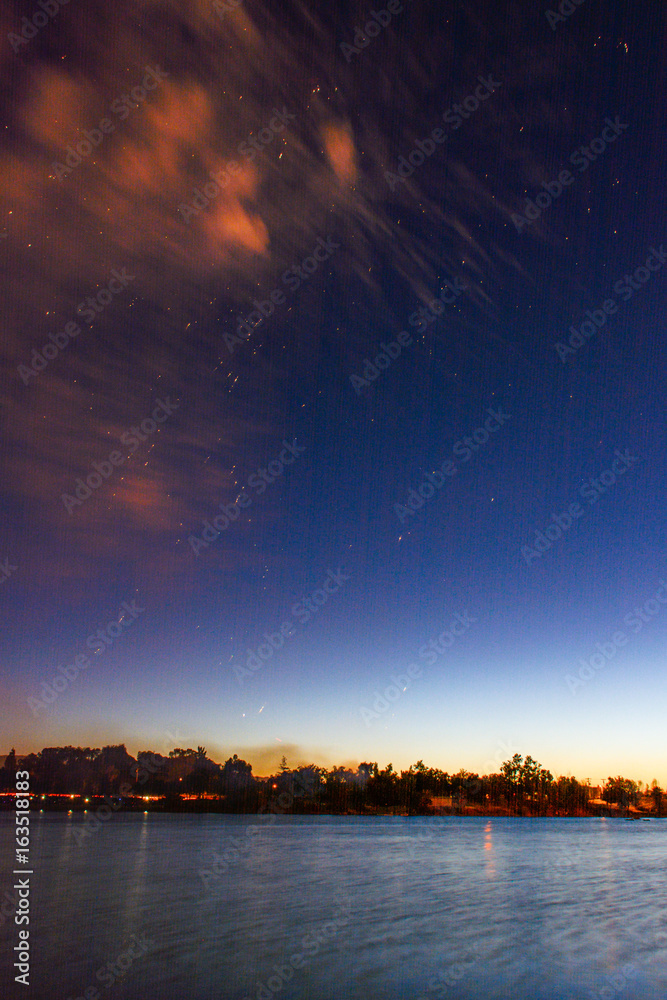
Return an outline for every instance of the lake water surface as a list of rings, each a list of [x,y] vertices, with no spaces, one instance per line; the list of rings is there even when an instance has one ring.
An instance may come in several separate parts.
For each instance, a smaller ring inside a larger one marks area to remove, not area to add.
[[[667,894],[665,873],[667,821],[634,822],[598,819],[287,817],[115,814],[82,841],[82,815],[32,814],[31,987],[14,984],[10,955],[19,931],[11,918],[2,920],[0,935],[0,995],[50,1000],[96,996],[122,1000],[271,1000],[274,996],[294,1000],[436,1000],[440,997],[483,1000],[519,1000],[667,998]],[[0,895],[13,886],[13,816],[0,815]]]

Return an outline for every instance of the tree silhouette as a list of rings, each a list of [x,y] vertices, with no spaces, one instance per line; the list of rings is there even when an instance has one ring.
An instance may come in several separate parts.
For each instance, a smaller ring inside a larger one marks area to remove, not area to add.
[[[651,786],[650,796],[657,816],[661,816],[662,791],[656,779],[652,779]]]

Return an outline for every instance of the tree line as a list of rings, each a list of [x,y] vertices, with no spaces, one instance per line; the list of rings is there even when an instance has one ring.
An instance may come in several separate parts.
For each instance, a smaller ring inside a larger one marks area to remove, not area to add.
[[[47,748],[18,760],[13,749],[0,770],[0,793],[14,790],[16,769],[29,770],[31,792],[39,796],[118,797],[148,800],[163,808],[203,808],[234,812],[253,812],[276,803],[282,812],[362,814],[371,813],[431,814],[435,812],[496,813],[518,815],[588,815],[606,811],[627,811],[638,808],[661,816],[663,808],[663,793],[655,779],[650,786],[621,776],[609,777],[601,791],[571,776],[555,776],[530,756],[515,754],[501,765],[497,773],[481,775],[462,769],[452,774],[425,765],[421,759],[399,774],[390,763],[381,769],[376,762],[361,762],[355,770],[337,765],[328,769],[314,764],[290,768],[284,757],[276,774],[262,778],[252,775],[252,765],[235,754],[222,764],[210,760],[203,745],[193,749],[175,748],[166,756],[150,751],[140,751],[134,759],[123,744],[97,748],[65,747]]]

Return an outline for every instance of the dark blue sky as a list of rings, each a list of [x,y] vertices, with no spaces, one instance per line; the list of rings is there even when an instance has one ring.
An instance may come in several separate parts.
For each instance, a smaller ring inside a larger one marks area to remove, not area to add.
[[[664,209],[664,11],[642,15],[589,0],[552,30],[544,11],[527,4],[424,10],[411,4],[349,61],[340,47],[369,16],[365,7],[339,4],[314,25],[295,4],[284,20],[247,3],[222,20],[205,4],[186,14],[164,4],[162,25],[112,12],[97,39],[74,8],[5,60],[3,253],[7,266],[3,393],[3,603],[5,624],[3,744],[24,753],[47,745],[125,742],[132,751],[204,744],[216,760],[237,751],[264,774],[285,754],[289,763],[391,762],[491,771],[512,752],[530,753],[553,771],[598,781],[612,773],[667,782],[663,743],[665,608],[664,316],[667,228]],[[158,64],[163,69],[124,120],[108,109]],[[102,138],[65,176],[54,168],[98,124]],[[269,314],[250,334],[233,336],[257,304]],[[474,91],[490,74],[500,85],[480,103]],[[90,296],[100,308],[92,327],[78,306]],[[56,676],[61,690],[49,705],[39,702]],[[400,184],[393,180],[402,158],[415,168]],[[113,269],[131,276],[123,289],[110,284]],[[81,333],[49,341],[76,320]],[[105,110],[115,129],[103,134]]]

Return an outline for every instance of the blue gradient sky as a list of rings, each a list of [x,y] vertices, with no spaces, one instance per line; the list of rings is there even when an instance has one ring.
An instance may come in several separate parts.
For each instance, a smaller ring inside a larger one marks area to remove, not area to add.
[[[34,42],[33,63],[15,70],[41,110],[21,129],[22,91],[11,91],[12,125],[5,140],[8,316],[13,330],[6,347],[2,549],[14,569],[0,587],[4,623],[2,751],[125,742],[130,752],[203,744],[217,761],[237,752],[261,775],[279,764],[379,762],[489,772],[518,750],[553,770],[598,782],[616,773],[667,786],[664,727],[667,606],[660,605],[636,631],[623,619],[652,600],[667,575],[665,511],[665,263],[626,301],[614,287],[667,241],[663,186],[665,87],[646,88],[646,65],[664,78],[664,11],[642,25],[591,1],[552,33],[542,11],[517,15],[522,25],[503,26],[503,11],[442,23],[414,10],[350,65],[337,53],[333,22],[356,24],[357,8],[340,4],[302,67],[303,25],[264,24],[253,42],[254,65],[220,66],[197,35],[203,65],[198,79],[174,36],[146,35],[145,62],[161,60],[170,80],[97,157],[47,192],[48,163],[58,154],[49,124],[74,113],[57,105],[58,74],[79,71],[106,101],[121,87],[132,27],[98,61],[91,42],[57,35],[73,54],[72,70],[54,69],[46,40]],[[298,111],[294,125],[258,156],[241,189],[210,206],[187,227],[177,219],[177,204],[202,176],[179,164],[176,139],[195,148],[201,164],[233,158],[235,145],[287,100]],[[104,286],[113,265],[137,274],[132,288],[26,387],[15,368],[71,316],[87,290]],[[478,74],[495,72],[503,85],[398,191],[391,192],[383,175],[438,123],[439,110],[469,94]],[[96,493],[69,515],[60,498],[166,395],[180,403],[171,417]],[[222,337],[312,251],[319,236],[341,245],[231,356]],[[197,556],[188,541],[245,487],[253,504]],[[349,378],[403,329],[414,339],[379,377],[357,394]],[[511,216],[569,165],[576,179],[520,233]],[[599,331],[563,361],[554,347],[609,297],[619,305]],[[629,127],[580,175],[568,158],[618,115]],[[458,471],[420,509],[400,520],[394,509],[450,458]],[[424,330],[409,324],[409,316],[457,277],[467,290]],[[281,453],[285,439],[306,449],[260,496],[248,487],[249,478]],[[28,701],[82,652],[91,662],[49,705],[33,712]],[[85,643],[98,629],[119,618],[124,600],[143,609],[100,656]],[[476,619],[433,664],[418,655],[459,613]],[[423,671],[377,719],[361,713],[413,662]],[[581,513],[538,559],[521,551],[575,502]],[[298,621],[294,606],[320,588],[329,571],[349,576],[307,622]],[[490,408],[510,416],[466,462],[454,446],[484,424]],[[239,678],[248,656],[287,622],[294,630],[259,671]],[[576,689],[566,681],[621,629],[628,639]],[[40,224],[25,173],[61,211],[29,250]],[[591,484],[621,452],[628,468],[590,504]],[[192,110],[193,78],[215,125],[200,134]],[[145,176],[167,177],[148,215]],[[243,23],[230,18],[215,27],[239,45]],[[93,98],[77,121],[95,122]],[[409,68],[408,52],[422,61],[419,73]]]

